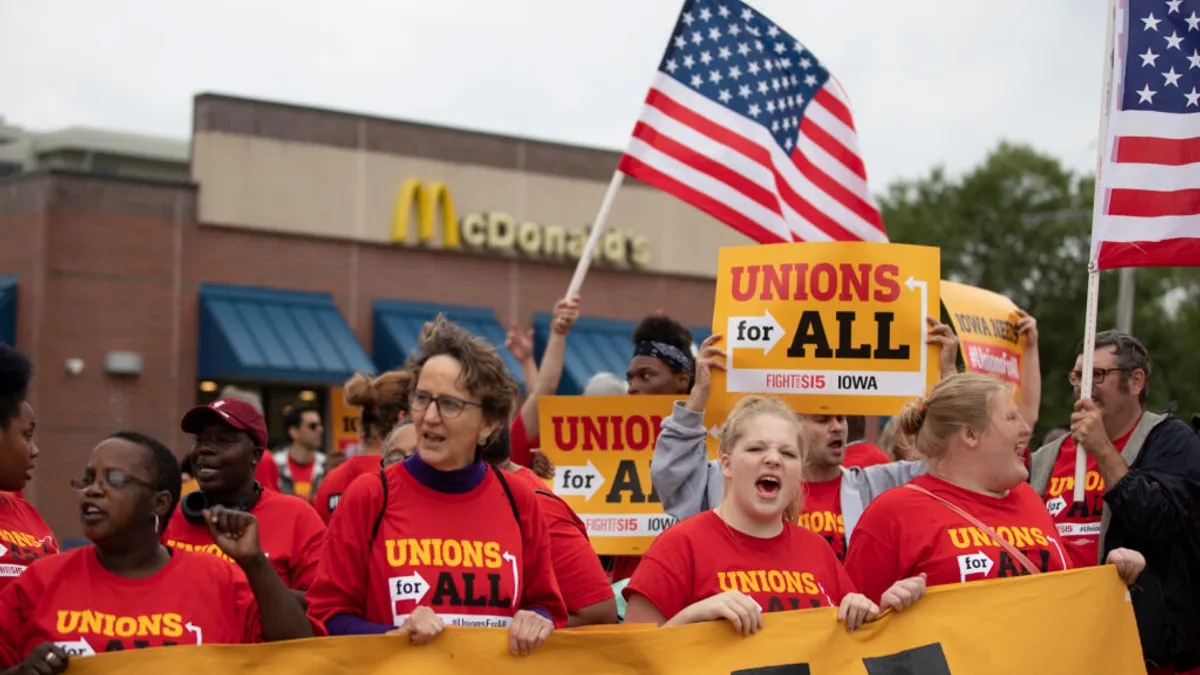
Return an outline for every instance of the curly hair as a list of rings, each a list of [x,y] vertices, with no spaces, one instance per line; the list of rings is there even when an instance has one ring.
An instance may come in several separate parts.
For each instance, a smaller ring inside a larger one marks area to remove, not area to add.
[[[7,428],[14,418],[19,416],[21,405],[25,400],[32,375],[32,366],[30,361],[20,350],[0,343],[0,429]]]
[[[443,355],[453,358],[461,365],[460,384],[472,395],[479,398],[484,417],[490,421],[506,423],[511,415],[518,395],[518,387],[512,376],[508,373],[500,356],[494,346],[485,340],[474,336],[456,324],[447,320],[443,314],[439,314],[435,320],[424,325],[420,336],[418,349],[410,358],[406,369],[410,374],[412,384],[418,382],[422,368],[433,357]]]
[[[344,399],[347,405],[361,408],[359,431],[360,437],[365,441],[373,438],[382,441],[399,423],[401,415],[407,413],[409,406],[409,392],[412,380],[411,372],[403,370],[395,370],[386,372],[373,378],[364,373],[357,373],[344,384]]]

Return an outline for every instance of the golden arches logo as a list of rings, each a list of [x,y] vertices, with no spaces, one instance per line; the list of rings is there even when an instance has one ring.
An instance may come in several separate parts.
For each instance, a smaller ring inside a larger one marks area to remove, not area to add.
[[[460,246],[460,231],[452,197],[446,184],[439,182],[424,184],[418,179],[408,179],[402,185],[397,195],[394,207],[390,240],[400,242],[407,241],[410,217],[415,203],[417,211],[417,242],[427,242],[433,239],[435,228],[435,212],[440,208],[443,245],[448,248],[456,248]]]

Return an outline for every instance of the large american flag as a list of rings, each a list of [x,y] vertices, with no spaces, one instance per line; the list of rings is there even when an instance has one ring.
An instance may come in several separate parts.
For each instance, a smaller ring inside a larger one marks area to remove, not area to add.
[[[1110,96],[1108,131],[1100,166],[1101,199],[1093,227],[1092,258],[1100,268],[1148,266],[1200,266],[1200,0],[1120,0],[1115,21],[1113,84]]]
[[[738,0],[686,0],[620,167],[624,173],[665,191],[720,220],[761,243],[800,241],[887,241],[885,228],[871,195],[846,95],[812,52],[770,20]]]

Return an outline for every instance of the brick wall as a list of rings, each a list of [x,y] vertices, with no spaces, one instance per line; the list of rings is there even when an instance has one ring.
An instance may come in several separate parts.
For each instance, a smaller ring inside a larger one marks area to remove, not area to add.
[[[60,537],[79,534],[75,497],[67,484],[81,472],[89,452],[104,435],[121,427],[153,434],[182,453],[188,440],[177,429],[178,420],[195,399],[199,283],[210,282],[329,292],[366,350],[371,350],[371,303],[376,297],[493,307],[501,319],[517,318],[527,324],[534,313],[549,311],[571,279],[572,266],[264,233],[195,223],[196,185],[140,182],[67,173],[25,175],[0,184],[0,274],[17,273],[20,280],[18,342],[37,362],[32,399],[38,414],[41,457],[28,495]],[[710,323],[714,281],[597,269],[591,271],[583,290],[585,315],[632,320],[661,309],[691,326]],[[144,372],[137,378],[111,377],[103,372],[103,355],[112,350],[131,350],[143,354]],[[85,372],[73,377],[64,368],[67,358],[84,358]]]

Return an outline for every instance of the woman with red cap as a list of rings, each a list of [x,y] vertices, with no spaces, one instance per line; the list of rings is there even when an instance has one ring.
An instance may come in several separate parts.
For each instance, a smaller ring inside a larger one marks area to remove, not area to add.
[[[266,424],[261,414],[251,404],[235,399],[219,399],[209,404],[192,409],[182,418],[181,429],[195,437],[191,456],[200,490],[185,495],[165,531],[164,542],[172,547],[221,555],[219,548],[214,545],[202,515],[204,509],[217,505],[254,515],[262,524],[262,548],[287,587],[302,593],[307,591],[315,576],[323,545],[325,525],[312,506],[302,499],[263,489],[255,478],[256,466],[261,462],[268,439]]]
[[[28,482],[38,450],[34,440],[36,424],[33,408],[25,398],[33,369],[30,362],[20,351],[6,345],[0,345],[0,590],[19,576],[35,560],[58,552],[58,545],[53,534],[37,512],[19,493]]]

